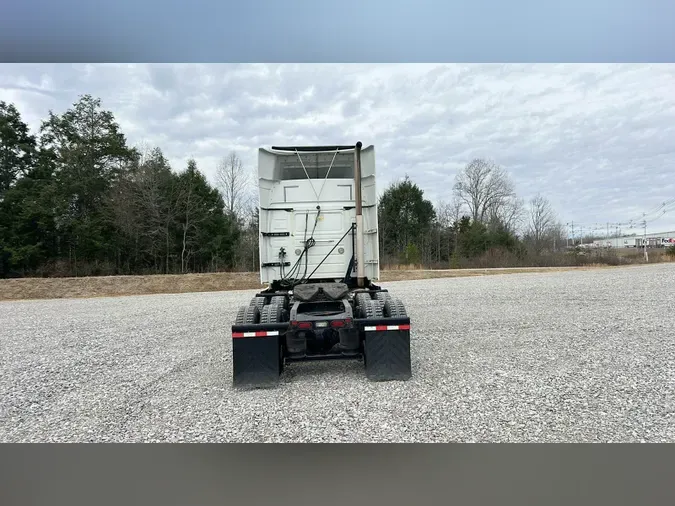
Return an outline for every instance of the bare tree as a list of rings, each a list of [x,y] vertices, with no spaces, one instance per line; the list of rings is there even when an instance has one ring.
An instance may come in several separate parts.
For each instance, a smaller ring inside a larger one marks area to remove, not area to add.
[[[258,266],[259,260],[258,256],[259,240],[258,221],[259,223],[259,208],[255,199],[250,199],[244,208],[244,215],[241,220],[243,224],[241,230],[241,234],[235,255],[237,265],[244,270],[256,271]]]
[[[452,200],[450,201],[449,208],[450,214],[449,216],[452,223],[458,222],[465,214],[466,209],[465,205],[457,196],[453,196]]]
[[[451,227],[455,222],[460,220],[465,213],[466,209],[464,202],[457,198],[457,196],[453,196],[449,202],[441,201],[436,205],[436,215],[439,222],[443,227]]]
[[[225,202],[225,208],[234,216],[240,219],[244,213],[250,197],[249,187],[252,181],[251,175],[243,169],[243,164],[236,152],[232,151],[228,156],[222,159],[217,168],[216,174],[217,184],[221,191]]]
[[[555,221],[551,226],[549,230],[548,237],[548,241],[551,245],[553,251],[557,251],[560,247],[565,247],[566,237],[566,232],[565,225],[559,221]]]
[[[492,223],[497,223],[513,234],[517,234],[521,228],[526,216],[526,212],[523,199],[514,196],[505,201],[499,206],[491,208],[488,215],[488,221]]]
[[[555,224],[555,216],[550,203],[546,198],[537,193],[530,201],[529,210],[529,220],[527,234],[536,253],[540,253],[544,247],[546,238],[550,233]]]
[[[453,196],[450,201],[439,201],[435,207],[436,219],[441,230],[447,231],[447,249],[448,257],[451,257],[453,253],[457,248],[457,242],[459,231],[455,225],[459,223],[466,210],[465,204],[457,196]],[[440,255],[440,237],[438,247]]]
[[[137,143],[135,147],[136,153],[139,155],[137,160],[138,166],[143,166],[147,164],[152,159],[155,148],[146,141],[142,141]]]
[[[449,256],[456,255],[458,251],[459,243],[459,222],[465,214],[466,209],[465,204],[457,195],[454,195],[449,206],[451,224],[452,224],[454,232],[454,239],[451,247],[450,243],[448,249]]]
[[[134,179],[135,184],[134,207],[137,216],[142,216],[137,242],[145,243],[145,250],[155,258],[157,271],[158,269],[157,260],[160,254],[164,257],[164,271],[167,275],[170,271],[170,258],[173,245],[173,234],[172,227],[180,212],[178,204],[180,190],[171,177],[171,170],[166,159],[159,148],[155,148],[149,154],[145,154],[145,160]]]
[[[457,199],[468,207],[471,218],[475,221],[486,222],[490,215],[495,215],[501,213],[503,207],[509,204],[515,197],[514,187],[508,175],[501,167],[490,161],[482,159],[474,159],[457,175],[454,187],[454,192]]]
[[[452,224],[452,204],[442,200],[439,200],[435,206],[435,213],[437,225],[436,229],[437,237],[436,236],[437,243],[436,247],[437,261],[440,262],[441,258],[441,254],[443,249],[442,244],[442,235],[448,232]],[[448,251],[450,248],[450,239],[448,234]]]
[[[181,209],[182,246],[181,253],[181,272],[185,273],[192,251],[188,246],[192,246],[190,236],[190,232],[196,232],[199,225],[205,216],[198,212],[203,205],[203,199],[196,190],[196,177],[197,167],[194,159],[189,159],[187,171],[183,174],[183,178],[180,185],[179,201]]]
[[[451,224],[451,204],[443,200],[439,200],[435,206],[436,219],[440,227],[444,229],[449,227]]]
[[[131,270],[130,263],[132,256],[137,262],[139,253],[139,239],[142,226],[138,210],[138,203],[135,197],[136,184],[130,176],[119,180],[110,189],[104,201],[106,212],[112,223],[119,231],[119,235],[116,247],[117,267],[123,267],[120,263],[123,248],[130,249],[127,253],[127,270]]]

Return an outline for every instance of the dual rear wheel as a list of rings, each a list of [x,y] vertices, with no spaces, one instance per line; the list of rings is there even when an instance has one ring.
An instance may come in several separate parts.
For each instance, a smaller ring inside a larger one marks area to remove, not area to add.
[[[367,377],[372,381],[405,380],[411,378],[410,333],[407,329],[392,329],[385,327],[383,331],[377,327],[385,322],[389,318],[407,318],[407,314],[404,304],[400,299],[393,297],[387,292],[375,292],[372,296],[367,293],[360,293],[356,295],[356,313],[362,318],[373,320],[376,325],[364,325],[363,357]]]
[[[369,293],[359,293],[355,296],[357,313],[362,318],[374,319],[389,318],[404,318],[408,316],[404,304],[400,299],[392,297],[388,292],[374,292],[372,299]]]
[[[355,295],[354,317],[373,321],[376,325],[365,324],[362,329],[363,353],[366,376],[372,381],[405,380],[411,378],[410,333],[408,329],[385,328],[385,331],[379,328],[389,318],[408,318],[404,303],[387,292],[376,292],[372,294],[362,292]],[[273,335],[269,337],[235,339],[233,352],[235,384],[249,383],[254,386],[275,385],[284,368],[284,349],[283,340]],[[288,320],[288,298],[281,296],[275,296],[270,298],[254,297],[247,306],[240,307],[235,318],[235,325],[278,324]]]

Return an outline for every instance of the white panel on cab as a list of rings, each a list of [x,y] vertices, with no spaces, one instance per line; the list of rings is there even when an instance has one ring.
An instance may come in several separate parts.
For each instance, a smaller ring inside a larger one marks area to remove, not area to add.
[[[285,261],[294,265],[298,258],[295,252],[304,250],[303,240],[312,236],[315,242],[308,252],[306,273],[303,259],[301,272],[295,272],[293,277],[301,277],[303,273],[308,275],[317,268],[313,278],[339,279],[345,275],[353,254],[352,236],[349,231],[355,220],[355,191],[353,177],[353,151],[345,153],[281,153],[260,148],[258,169],[260,205],[260,260],[262,264],[279,262],[279,253],[282,247],[286,254]],[[375,155],[373,145],[361,150],[362,195],[364,234],[365,275],[375,282],[379,277],[379,255]],[[281,271],[279,265],[261,267],[261,283],[268,283],[280,279]],[[317,221],[317,205],[322,208]]]

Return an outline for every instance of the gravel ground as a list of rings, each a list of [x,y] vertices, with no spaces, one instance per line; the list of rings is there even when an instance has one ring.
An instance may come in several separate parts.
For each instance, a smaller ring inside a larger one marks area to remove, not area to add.
[[[236,391],[231,388],[231,340],[228,332],[238,306],[246,303],[254,292],[248,291],[88,299],[0,302],[0,442],[102,441],[391,442],[499,441],[504,442],[675,442],[675,264],[663,264],[621,269],[410,281],[383,284],[405,301],[413,323],[413,379],[407,382],[371,383],[366,380],[361,362],[292,363],[276,390]]]

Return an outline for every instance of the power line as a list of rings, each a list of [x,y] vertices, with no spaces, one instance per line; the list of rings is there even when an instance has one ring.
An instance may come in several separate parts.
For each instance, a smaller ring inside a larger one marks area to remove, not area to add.
[[[670,198],[663,202],[659,205],[652,207],[649,211],[643,212],[641,216],[629,220],[618,222],[606,222],[604,226],[597,223],[584,223],[576,222],[577,227],[581,228],[582,227],[595,232],[604,228],[628,227],[631,230],[641,228],[643,227],[643,222],[652,223],[658,220],[668,213],[675,210],[675,198]]]

